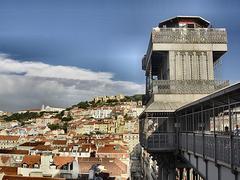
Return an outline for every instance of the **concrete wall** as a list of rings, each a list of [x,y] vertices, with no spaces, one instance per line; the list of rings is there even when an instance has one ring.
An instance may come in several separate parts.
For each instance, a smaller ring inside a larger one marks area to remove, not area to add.
[[[227,44],[186,44],[168,43],[154,43],[152,47],[152,51],[172,51],[170,50],[177,51],[187,51],[191,50],[196,51],[223,51],[223,52],[227,51]]]
[[[169,51],[169,62],[170,80],[213,80],[214,78],[213,63],[213,59],[212,52],[210,51],[195,51],[190,49],[189,51]]]
[[[181,105],[185,105],[183,104],[188,103],[194,101],[203,97],[209,94],[154,94],[154,98],[153,101],[159,101],[165,103],[171,102],[175,102],[184,103]]]
[[[41,173],[43,177],[43,174],[51,174],[53,178],[54,177],[59,177],[60,175],[60,170],[58,169],[50,169],[47,171],[43,171],[42,169],[38,168],[23,168],[19,167],[18,170],[18,174],[20,174],[24,176],[29,176],[33,175],[31,176],[37,175],[38,177]]]

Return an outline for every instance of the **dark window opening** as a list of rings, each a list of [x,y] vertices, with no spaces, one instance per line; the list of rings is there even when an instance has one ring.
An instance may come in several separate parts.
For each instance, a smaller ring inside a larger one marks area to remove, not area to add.
[[[196,26],[193,24],[187,24],[187,28],[194,28]]]

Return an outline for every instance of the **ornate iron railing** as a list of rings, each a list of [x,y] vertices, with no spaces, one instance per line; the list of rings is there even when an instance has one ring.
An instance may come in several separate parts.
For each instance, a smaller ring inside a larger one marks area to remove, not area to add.
[[[152,93],[157,94],[155,93],[166,94],[204,94],[211,93],[215,91],[225,87],[229,85],[229,81],[219,80],[153,80],[149,92]]]
[[[150,151],[153,150],[151,151],[157,150],[155,151],[162,150],[173,150],[177,148],[177,135],[175,132],[163,132],[162,130],[164,127],[165,131],[166,131],[166,127],[164,126],[162,126],[167,119],[168,118],[156,117],[150,117],[148,118],[139,120],[140,136],[140,142],[141,146],[142,146]]]
[[[150,151],[155,151],[153,150],[160,151],[164,151],[175,150],[177,147],[177,142],[176,133],[166,132],[168,133],[154,133],[148,136],[146,134],[144,139],[143,137],[144,141],[145,148],[147,148],[149,152]]]
[[[139,141],[143,147],[149,151],[163,151],[176,150],[178,149],[184,151],[193,153],[204,157],[210,160],[214,160],[220,163],[231,164],[235,167],[240,167],[240,136],[234,136],[232,146],[231,144],[230,137],[225,135],[216,135],[208,133],[209,134],[203,133],[179,133],[178,137],[176,132],[167,132],[165,133],[153,133],[149,135],[142,133],[143,138]]]
[[[180,133],[179,136],[179,148],[184,151],[189,152],[195,153],[199,155],[203,156],[208,159],[216,160],[217,162],[221,162],[227,164],[231,164],[236,167],[240,167],[240,136],[234,136],[232,141],[232,145],[231,146],[230,136],[223,135],[219,135],[200,133]]]
[[[226,44],[227,42],[227,34],[225,29],[223,28],[155,28],[152,32],[152,43],[197,43],[210,44],[214,43],[219,44]]]

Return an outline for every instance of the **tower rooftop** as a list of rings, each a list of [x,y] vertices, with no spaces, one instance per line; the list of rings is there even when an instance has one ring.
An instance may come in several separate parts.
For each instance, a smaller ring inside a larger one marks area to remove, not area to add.
[[[196,27],[207,28],[210,24],[210,22],[200,16],[175,16],[177,17],[173,17],[160,22],[158,27],[185,27],[183,26],[190,24],[195,26],[191,27],[193,26],[188,26],[193,28]]]

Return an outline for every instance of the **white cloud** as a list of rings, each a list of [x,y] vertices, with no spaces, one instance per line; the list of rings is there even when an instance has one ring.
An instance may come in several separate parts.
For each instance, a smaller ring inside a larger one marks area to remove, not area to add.
[[[106,81],[110,80],[113,76],[111,73],[101,72],[94,72],[90,70],[71,66],[59,66],[61,65],[55,66],[51,65],[40,62],[36,62],[28,61],[22,62],[10,59],[5,56],[0,56],[0,73],[19,74],[23,74],[26,76],[42,77],[55,78],[73,79],[80,80],[93,80]]]
[[[70,66],[57,66],[46,64],[41,62],[23,61],[23,62],[8,58],[6,55],[0,55],[0,82],[1,86],[0,91],[0,109],[12,111],[17,109],[21,109],[34,107],[39,107],[43,104],[48,104],[48,105],[65,107],[83,100],[88,100],[97,95],[112,95],[120,93],[127,94],[143,93],[144,85],[126,81],[113,81],[113,74],[108,72],[96,72],[86,69]]]

